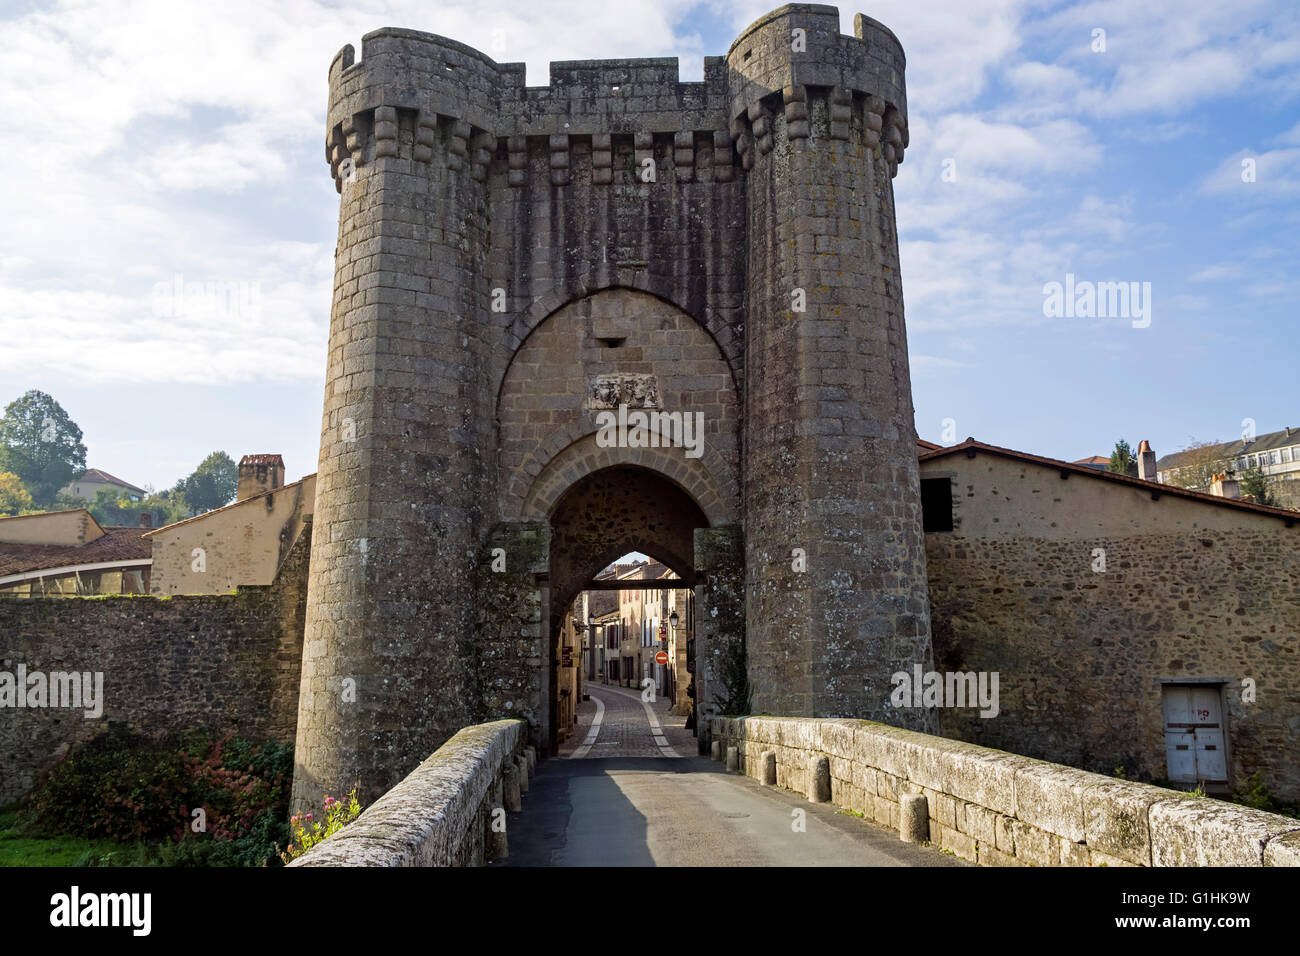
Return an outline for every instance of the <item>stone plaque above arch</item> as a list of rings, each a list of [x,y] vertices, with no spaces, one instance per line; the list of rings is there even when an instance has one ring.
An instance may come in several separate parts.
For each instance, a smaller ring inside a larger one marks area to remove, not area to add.
[[[502,384],[497,409],[502,520],[513,520],[526,514],[541,516],[535,504],[525,507],[525,499],[537,502],[552,492],[551,479],[563,483],[563,475],[583,473],[598,464],[632,464],[653,459],[653,467],[672,477],[697,476],[694,482],[730,516],[737,515],[736,491],[739,472],[739,398],[727,361],[708,332],[685,312],[659,299],[631,290],[606,290],[562,308],[537,327],[515,355]],[[701,427],[703,450],[697,462],[685,448],[600,447],[594,437],[600,430],[600,414],[617,410],[620,405],[686,416]],[[619,319],[620,344],[611,346],[602,341],[600,323],[613,316]],[[575,444],[582,446],[567,453],[562,468],[552,465]]]

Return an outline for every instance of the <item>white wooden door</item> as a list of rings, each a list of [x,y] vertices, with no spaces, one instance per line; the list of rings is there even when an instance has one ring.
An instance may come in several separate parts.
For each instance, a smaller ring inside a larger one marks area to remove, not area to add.
[[[1224,747],[1225,736],[1222,717],[1221,694],[1219,685],[1167,685],[1164,689],[1164,723],[1168,776],[1171,781],[1193,783],[1227,783],[1226,757]]]

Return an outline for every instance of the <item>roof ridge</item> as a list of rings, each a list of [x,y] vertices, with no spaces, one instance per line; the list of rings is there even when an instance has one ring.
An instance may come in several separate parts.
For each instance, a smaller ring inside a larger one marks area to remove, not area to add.
[[[1300,512],[1197,492],[1158,482],[1107,471],[1103,471],[1074,463],[980,442],[971,437],[962,443],[926,453],[918,457],[918,461],[935,460],[960,451],[983,451],[1088,476],[1102,480],[1113,481],[1165,494],[1285,519],[1289,523],[1300,522]]]

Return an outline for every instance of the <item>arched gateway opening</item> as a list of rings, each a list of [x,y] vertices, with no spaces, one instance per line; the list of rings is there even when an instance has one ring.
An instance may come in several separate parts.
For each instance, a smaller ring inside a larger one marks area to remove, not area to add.
[[[712,582],[737,582],[734,605],[727,614],[709,615],[731,646],[743,644],[742,550],[739,537],[740,391],[736,369],[708,326],[677,304],[636,289],[611,286],[574,299],[515,329],[521,341],[502,368],[496,408],[498,489],[501,519],[488,545],[502,555],[502,573],[482,575],[478,647],[485,712],[528,718],[538,745],[551,754],[571,732],[587,671],[593,670],[592,632],[606,639],[622,630],[591,627],[589,591],[652,593],[663,603],[667,591],[680,620],[690,619]],[[663,692],[698,683],[697,691],[709,687],[708,673],[686,675],[686,631],[654,640],[671,611],[666,606],[632,649],[602,647],[615,658],[624,689],[651,675]],[[612,581],[592,582],[616,560],[632,552],[654,560],[655,575],[672,575],[675,586],[642,580],[617,589]],[[666,666],[656,660],[660,650],[672,652]]]
[[[695,533],[710,526],[706,514],[689,494],[663,475],[645,468],[621,466],[598,469],[575,482],[560,498],[550,516],[550,605],[548,679],[549,741],[551,753],[572,731],[585,684],[596,679],[638,688],[648,679],[655,694],[667,694],[674,705],[685,702],[692,678],[686,647],[694,641]],[[630,580],[609,570],[612,562],[631,553],[645,554],[668,570],[648,581],[638,573]],[[614,611],[614,625],[597,622],[606,616],[600,597],[617,599],[624,594],[624,614]],[[670,633],[666,623],[670,613],[676,614],[678,624]],[[653,611],[642,598],[642,590],[659,605]],[[636,607],[631,623],[626,612],[629,603]],[[668,660],[662,665],[655,660],[660,651]]]

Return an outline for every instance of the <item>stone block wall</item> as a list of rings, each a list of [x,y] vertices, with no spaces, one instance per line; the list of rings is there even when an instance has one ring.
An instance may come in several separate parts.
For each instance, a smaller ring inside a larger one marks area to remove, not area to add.
[[[508,773],[515,773],[528,759],[524,752],[528,729],[522,720],[503,720],[463,728],[362,814],[356,821],[293,861],[290,866],[363,866],[394,867],[483,865],[491,854],[493,811],[507,808]]]
[[[545,646],[550,620],[546,578],[549,570],[550,528],[543,522],[519,522],[500,525],[481,554],[477,572],[478,601],[472,672],[475,682],[472,695],[482,713],[494,717],[516,717],[528,721],[535,733],[534,742],[541,747],[549,738],[549,688],[543,666],[547,658]]]
[[[0,807],[21,799],[29,792],[41,772],[51,768],[75,744],[90,738],[110,721],[119,721],[156,738],[198,728],[284,742],[294,741],[301,662],[310,524],[287,558],[276,584],[221,595],[35,599],[0,601],[0,670],[14,674],[19,663],[31,672],[98,672],[103,674],[103,713],[98,719],[87,719],[80,708],[0,708]]]
[[[731,745],[738,749],[740,771],[761,780],[763,751],[776,754],[777,786],[811,794],[811,770],[821,756],[829,759],[832,803],[885,827],[898,828],[900,796],[920,793],[927,798],[930,842],[965,859],[985,865],[1096,866],[1300,866],[1300,820],[1253,810],[1209,798],[1192,798],[1170,790],[1112,778],[991,749],[862,720],[750,717],[713,719],[712,732],[724,755]]]
[[[688,477],[692,464],[723,480],[728,511],[737,512],[739,399],[731,368],[709,333],[690,315],[649,294],[622,289],[599,292],[561,309],[533,330],[512,361],[501,388],[497,411],[500,441],[498,461],[507,517],[528,512],[525,503],[536,478],[579,442],[590,448],[598,431],[597,416],[625,404],[631,409],[701,417],[703,435],[692,429],[689,435],[703,444],[698,459],[688,458],[678,435],[670,431],[653,439],[671,451],[663,457],[681,470],[683,485],[699,484]]]
[[[954,529],[926,534],[936,667],[941,672],[999,672],[998,716],[983,719],[976,708],[945,708],[940,712],[943,735],[1108,774],[1121,765],[1130,778],[1156,780],[1167,776],[1161,689],[1169,682],[1222,682],[1229,779],[1235,787],[1260,770],[1271,793],[1288,801],[1300,799],[1300,571],[1300,515],[1294,519],[1082,475],[1063,478],[1059,469],[979,451],[974,458],[958,452],[922,462],[923,477],[950,477]]]
[[[861,715],[930,729],[928,712],[889,709],[889,674],[930,660],[925,561],[915,457],[915,436],[891,179],[907,138],[902,48],[892,34],[869,18],[857,17],[854,38],[839,36],[836,9],[792,4],[758,19],[728,51],[734,100],[729,118],[745,172],[747,214],[745,455],[746,627],[755,708],[767,712],[832,716]]]

